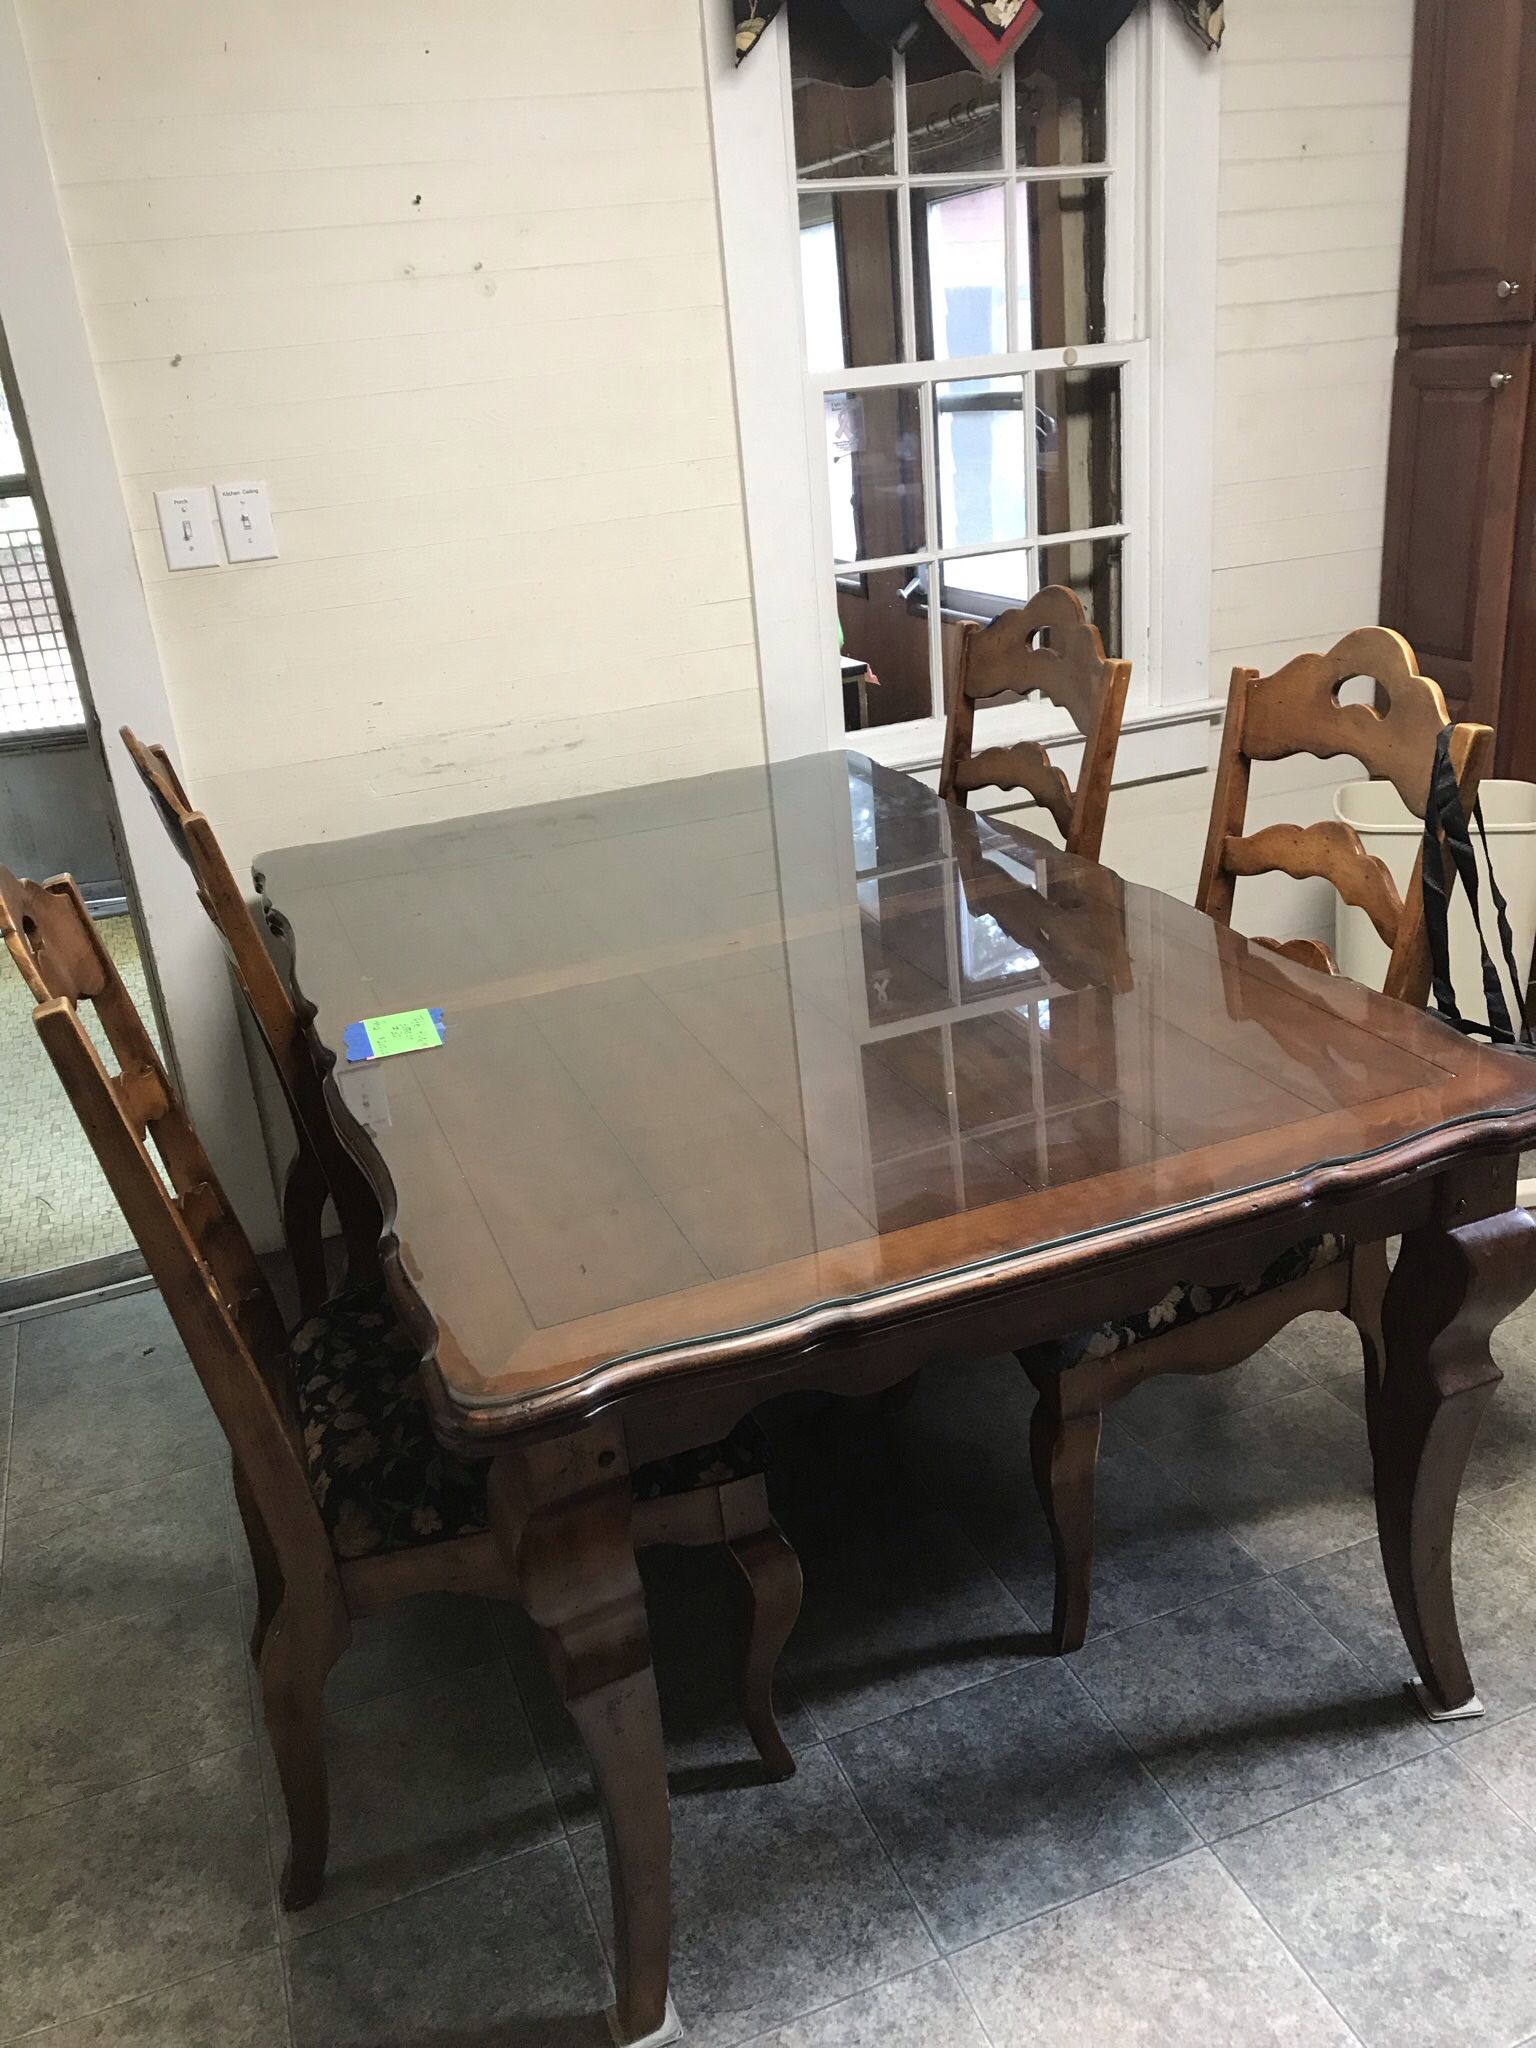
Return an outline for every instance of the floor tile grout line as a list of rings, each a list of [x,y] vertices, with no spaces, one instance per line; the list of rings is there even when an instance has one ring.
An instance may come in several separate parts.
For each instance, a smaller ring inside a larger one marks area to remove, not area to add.
[[[909,1905],[933,1950],[933,1957],[927,1960],[945,1959],[945,1951],[915,1895],[897,1865],[891,1852],[866,1809],[852,1781],[832,1746],[828,1744],[825,1749],[834,1770],[846,1790],[871,1840]],[[864,1989],[876,1989],[875,1984]],[[898,1976],[911,1973],[901,1971]],[[895,1981],[888,1978],[880,1982]]]
[[[287,2048],[297,2048],[297,2037],[294,2018],[294,2006],[293,1987],[288,1944],[278,1937],[277,1952],[287,2036]]]
[[[1208,1834],[1193,1821],[1173,1795],[1140,1756],[1108,1709],[1101,1704],[1074,1671],[1073,1676],[1083,1691],[1126,1744],[1197,1837],[1200,1846],[1214,1850],[1219,1844],[1233,1840],[1246,1833],[1305,1809],[1337,1794],[1388,1775],[1392,1772],[1435,1756],[1455,1753],[1450,1746],[1438,1742],[1414,1756],[1400,1758],[1308,1797],[1262,1818],[1216,1834]],[[1379,1682],[1379,1676],[1360,1660],[1347,1644],[1339,1644],[1372,1680]],[[1292,1591],[1276,1580],[1280,1590],[1290,1596],[1310,1618],[1317,1619]],[[1213,1599],[1230,1598],[1233,1594],[1217,1594]],[[1249,1590],[1239,1587],[1238,1592]],[[1332,1631],[1324,1629],[1332,1637]]]
[[[958,1976],[950,1966],[948,1957],[939,1954],[854,1992],[844,1993],[775,2023],[740,2044],[738,2048],[759,2048],[787,2028],[801,2025],[807,2021],[835,2011],[840,2007],[879,1991],[907,1982],[929,1970],[941,1969],[946,1971],[966,2001],[989,2048],[994,2048],[992,2037],[981,2023]],[[8,2044],[0,2044],[0,2048],[8,2048]]]
[[[1455,1760],[1460,1745],[1439,1744],[1415,1756],[1401,1758],[1345,1785],[1329,1788],[1277,1813],[1242,1825],[1210,1840],[1207,1847],[1218,1850],[1276,1822],[1287,1819],[1345,1793],[1356,1791],[1368,1784],[1374,1784],[1398,1772],[1442,1760]]]
[[[285,1914],[282,1919],[279,1946],[290,1952],[308,1942],[325,1937],[334,1930],[389,1911],[409,1901],[420,1899],[446,1886],[469,1881],[521,1859],[541,1854],[552,1849],[571,1849],[571,1845],[560,1833],[552,1833],[545,1839],[524,1844],[503,1854],[490,1856],[469,1866],[439,1874],[418,1885],[412,1885],[386,1898],[373,1900],[326,1919],[318,1925],[294,1929]]]
[[[1023,1602],[981,1549],[960,1518],[943,1505],[931,1503],[928,1510],[946,1521],[972,1554],[981,1571],[1000,1591],[1021,1617],[1030,1636],[1040,1637],[1046,1634]],[[886,1714],[844,1729],[830,1730],[826,1728],[803,1684],[796,1674],[791,1650],[786,1657],[786,1669],[800,1704],[810,1719],[819,1739],[825,1744],[911,1710],[899,1707]],[[946,1698],[988,1682],[1003,1673],[993,1672],[961,1683],[932,1697]],[[1026,1654],[1019,1661],[1029,1663],[1035,1660]]]
[[[1211,1853],[1211,1846],[1196,1839],[1171,1854],[1160,1856],[1138,1869],[1126,1872],[1030,1910],[1017,1919],[970,1939],[943,1953],[943,1959],[951,1964],[980,1948],[1055,1914],[1064,1913],[1088,1901],[1165,1870],[1199,1855]]]
[[[1148,1781],[1168,1803],[1193,1836],[1195,1845],[1207,1846],[1202,1830],[1196,1825],[1177,1798],[1162,1784],[1109,1711],[1091,1692],[1079,1674],[1067,1664],[1067,1674],[1076,1686],[1080,1695],[1109,1728],[1135,1762]]]
[[[1055,1659],[1044,1653],[1038,1656],[1025,1654],[1000,1670],[987,1672],[920,1700],[892,1708],[870,1719],[824,1734],[812,1711],[807,1707],[817,1731],[817,1742],[823,1746],[885,1726],[908,1715],[920,1712],[1006,1678],[1047,1669]]]
[[[136,1789],[172,1775],[254,1748],[251,1738],[246,1736],[240,1740],[193,1756],[185,1756],[157,1770],[81,1791],[56,1805],[42,1806],[0,1821],[0,1843],[9,1830],[39,1819],[51,1819],[95,1799],[105,1798]]]
[[[617,1985],[613,1967],[596,1913],[573,1841],[570,1837],[562,1837],[561,1845],[575,1880],[576,1887],[597,1952],[607,1976],[610,1995],[617,2002]],[[671,1998],[671,1948],[669,1944],[668,1961],[668,1994]],[[669,1905],[671,1867],[669,1851]],[[605,1844],[604,1867],[606,1875],[607,1860]]]
[[[15,1408],[20,1371],[19,1364],[19,1336],[13,1333],[10,1346],[9,1389],[5,1405],[4,1429],[0,1436],[4,1457],[0,1465],[0,1587],[3,1587],[4,1567],[10,1500],[10,1478],[15,1428]],[[0,1349],[4,1343],[3,1333],[0,1333]]]
[[[50,2020],[21,2034],[7,2036],[0,2043],[0,2048],[19,2048],[22,2043],[46,2040],[47,2036],[56,2030],[76,2027],[139,2002],[164,1995],[257,1957],[270,1955],[280,1960],[280,1946],[275,1942],[269,1946],[257,1946],[237,1951],[212,1964],[147,1988],[139,1988],[90,2010]]]
[[[1310,1983],[1329,2010],[1333,2011],[1350,2040],[1366,2048],[1364,2039],[1351,2024],[1302,1958],[1285,1938],[1241,1879],[1217,1853],[1213,1843],[1209,1851],[1230,1880],[1234,1883],[1282,1950],[1293,1962],[1304,1978]]]
[[[1064,1655],[1043,1651],[1038,1654],[1025,1654],[1003,1669],[970,1679],[921,1701],[895,1707],[864,1721],[825,1734],[802,1690],[800,1699],[817,1730],[817,1742],[823,1746],[885,1725],[900,1718],[1006,1678],[1059,1666],[1075,1675],[1074,1662],[1076,1653]],[[1121,1639],[1135,1630],[1163,1623],[1217,1600],[1231,1598],[1266,1584],[1275,1584],[1296,1600],[1300,1597],[1284,1584],[1282,1574],[1260,1566],[1254,1577],[1210,1593],[1204,1593],[1180,1605],[1138,1618],[1090,1637],[1084,1648]],[[1381,1679],[1347,1644],[1341,1644],[1373,1679]],[[1306,1562],[1319,1562],[1344,1553],[1356,1545],[1346,1545]],[[582,1822],[578,1833],[597,1823],[593,1818]],[[1047,1633],[1031,1625],[1031,1633],[1038,1635]],[[1313,1611],[1301,1601],[1304,1610],[1310,1617]],[[1297,1567],[1287,1566],[1282,1569],[1287,1572]]]
[[[201,1602],[210,1602],[228,1595],[235,1604],[237,1626],[243,1625],[239,1599],[239,1585],[232,1577],[228,1582],[191,1591],[160,1604],[136,1607],[90,1619],[76,1621],[68,1627],[37,1636],[30,1636],[0,1642],[0,1659],[37,1652],[73,1637],[85,1637],[138,1624],[141,1628],[154,1617],[165,1618],[179,1614]],[[243,1631],[240,1637],[242,1652],[247,1651]]]
[[[1458,1743],[1439,1745],[1439,1753],[1454,1755],[1499,1804],[1505,1808],[1520,1827],[1536,1836],[1536,1824],[1514,1808],[1503,1794],[1484,1774],[1475,1761],[1476,1742],[1471,1737]],[[1493,1724],[1496,1728],[1510,1726],[1535,1710],[1528,1708],[1504,1721]]]

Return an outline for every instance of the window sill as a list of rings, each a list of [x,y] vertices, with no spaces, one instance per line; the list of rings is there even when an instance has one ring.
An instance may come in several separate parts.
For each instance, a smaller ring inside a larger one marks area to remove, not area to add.
[[[1210,765],[1210,728],[1220,720],[1226,706],[1224,698],[1160,707],[1144,706],[1130,710],[1126,717],[1117,754],[1114,782],[1118,786],[1204,772]],[[846,745],[887,766],[919,774],[939,767],[943,734],[928,723],[867,729],[847,734]],[[1082,737],[1066,724],[1053,722],[1030,731],[987,734],[988,745],[1023,738],[1036,738],[1069,776],[1075,775],[1083,744]]]

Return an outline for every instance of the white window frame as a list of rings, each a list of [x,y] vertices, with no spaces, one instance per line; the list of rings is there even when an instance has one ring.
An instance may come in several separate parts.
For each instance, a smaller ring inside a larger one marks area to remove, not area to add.
[[[799,224],[787,27],[776,21],[744,65],[735,66],[726,0],[701,0],[769,758],[854,747],[894,767],[930,770],[940,757],[942,718],[844,733],[830,508],[825,475],[822,390],[1005,373],[1015,368],[1123,363],[1122,514],[1131,535],[1122,563],[1123,652],[1134,661],[1132,692],[1116,781],[1203,769],[1209,758],[1209,725],[1222,706],[1210,689],[1219,68],[1161,1],[1139,10],[1112,45],[1109,73],[1106,323],[1113,342],[974,361],[807,373],[800,306]],[[1055,708],[1038,702],[993,711],[989,740],[1026,735],[1044,740],[1070,772],[1077,739]]]

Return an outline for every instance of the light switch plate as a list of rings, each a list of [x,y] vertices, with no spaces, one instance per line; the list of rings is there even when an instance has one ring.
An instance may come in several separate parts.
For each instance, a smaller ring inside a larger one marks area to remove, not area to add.
[[[168,566],[172,571],[220,565],[221,558],[215,534],[212,492],[205,485],[187,488],[156,491],[155,495],[158,518]]]
[[[231,564],[275,558],[278,554],[267,486],[262,482],[220,483],[215,488],[227,556]]]

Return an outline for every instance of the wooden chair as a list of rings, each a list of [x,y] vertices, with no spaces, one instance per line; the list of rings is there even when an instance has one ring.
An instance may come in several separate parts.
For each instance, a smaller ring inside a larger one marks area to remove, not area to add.
[[[312,1314],[326,1301],[329,1291],[323,1229],[327,1200],[333,1205],[346,1255],[347,1280],[351,1285],[377,1276],[382,1217],[374,1189],[337,1134],[323,1095],[323,1083],[296,1003],[205,815],[194,809],[163,746],[146,746],[125,726],[120,736],[173,844],[195,877],[198,898],[222,940],[238,985],[268,1053],[290,1111],[297,1145],[285,1178],[281,1203],[284,1238],[293,1264],[301,1309]],[[274,920],[272,936],[281,942],[286,935]]]
[[[1383,993],[1420,1007],[1429,997],[1431,971],[1417,860],[1405,900],[1383,861],[1368,854],[1353,827],[1336,820],[1304,826],[1276,824],[1247,836],[1244,826],[1252,763],[1303,756],[1352,756],[1375,778],[1390,781],[1412,816],[1423,818],[1439,732],[1451,722],[1440,685],[1417,673],[1414,651],[1399,634],[1378,626],[1351,632],[1327,654],[1303,654],[1269,677],[1241,667],[1233,672],[1197,907],[1230,924],[1237,878],[1275,872],[1329,881],[1344,901],[1364,911],[1391,953]],[[1494,736],[1490,727],[1462,723],[1453,728],[1449,754],[1469,813],[1491,758]],[[1301,963],[1338,973],[1332,950],[1319,940],[1257,941]],[[1340,703],[1339,691],[1355,678],[1375,683],[1375,702]]]
[[[972,623],[963,628],[948,714],[938,793],[963,806],[972,792],[991,787],[1024,791],[1049,812],[1063,835],[1067,851],[1098,859],[1131,672],[1130,662],[1108,658],[1076,592],[1054,584],[1041,590],[1023,606],[1006,611],[985,627]],[[1085,741],[1076,790],[1040,744],[1027,740],[972,752],[976,706],[1007,693],[1039,693],[1068,714]]]
[[[1302,655],[1270,678],[1242,668],[1234,673],[1198,904],[1214,918],[1229,923],[1236,877],[1273,871],[1328,879],[1346,901],[1364,908],[1392,953],[1384,991],[1418,1005],[1426,1000],[1431,982],[1416,864],[1406,902],[1389,874],[1347,825],[1275,826],[1243,835],[1250,762],[1300,755],[1350,755],[1393,784],[1414,815],[1424,815],[1438,732],[1451,721],[1439,685],[1417,673],[1412,649],[1396,633],[1373,627],[1351,633],[1327,654]],[[1383,1359],[1381,1311],[1388,1275],[1385,1245],[1322,1236],[1284,1252],[1254,1276],[1177,1287],[1153,1309],[1018,1354],[1039,1395],[1031,1426],[1031,1466],[1053,1541],[1056,1571],[1052,1640],[1058,1653],[1074,1650],[1084,1642],[1091,1600],[1095,1478],[1103,1411],[1149,1378],[1169,1373],[1208,1373],[1240,1364],[1303,1313],[1326,1309],[1348,1315],[1362,1337],[1368,1390],[1378,1385]],[[1457,725],[1450,739],[1450,756],[1469,813],[1494,741],[1487,726]],[[1257,942],[1305,966],[1338,973],[1330,948],[1311,940]],[[1338,691],[1356,676],[1376,684],[1374,704],[1340,704]]]
[[[0,935],[37,1002],[33,1021],[167,1306],[231,1449],[235,1489],[256,1576],[259,1609],[250,1643],[291,1830],[282,1897],[295,1910],[319,1894],[328,1848],[328,1799],[322,1700],[327,1674],[349,1640],[350,1623],[412,1594],[444,1590],[515,1599],[516,1586],[487,1526],[486,1469],[451,1458],[432,1438],[419,1379],[421,1361],[378,1285],[345,1293],[286,1337],[273,1294],[71,877],[26,883],[0,867]],[[746,1725],[770,1775],[786,1776],[795,1768],[774,1718],[770,1688],[775,1664],[799,1611],[799,1562],[769,1514],[758,1431],[750,1423],[722,1443],[636,1469],[632,1477],[635,1543],[725,1544],[746,1579],[753,1609],[744,1680]],[[91,1004],[117,1070],[100,1056],[79,1011]]]

